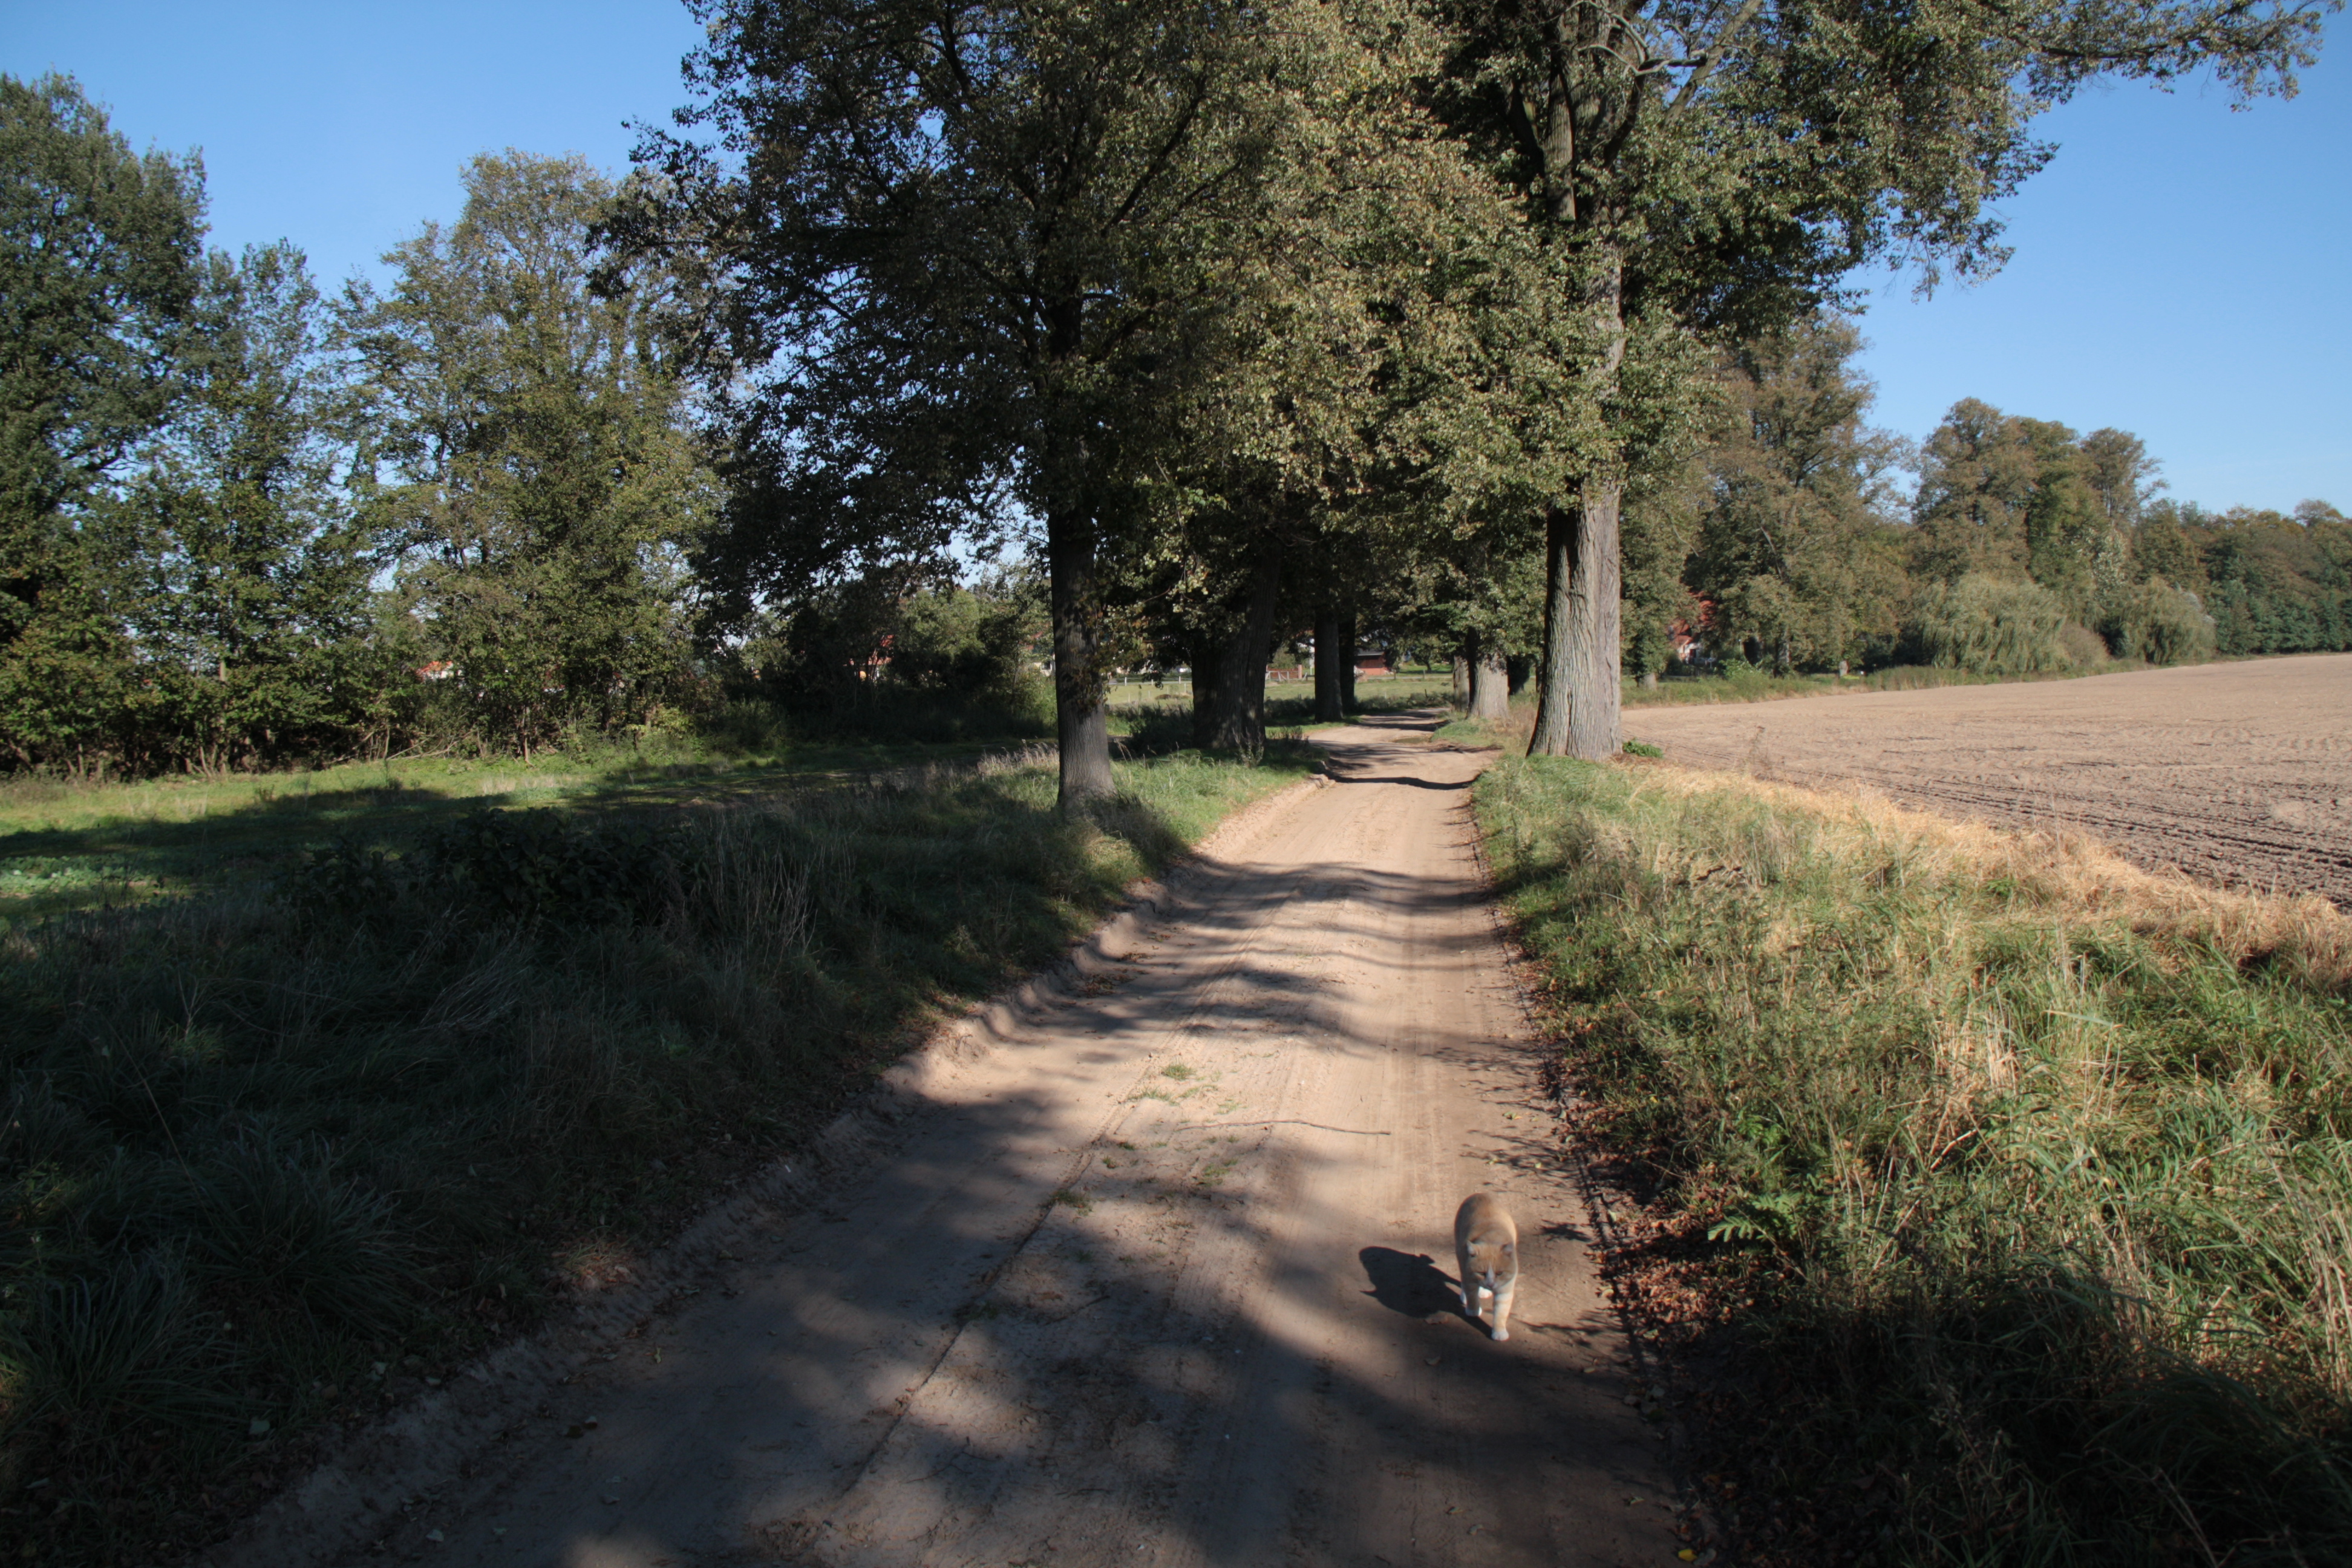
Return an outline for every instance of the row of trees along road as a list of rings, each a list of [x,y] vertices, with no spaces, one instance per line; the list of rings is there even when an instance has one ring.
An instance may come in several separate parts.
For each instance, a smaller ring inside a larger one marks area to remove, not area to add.
[[[1121,638],[1121,585],[1199,595],[1255,635],[1278,563],[1305,541],[1374,561],[1400,527],[1444,534],[1449,554],[1509,558],[1537,529],[1546,572],[1537,752],[1599,757],[1617,750],[1624,495],[1688,445],[1714,340],[1755,339],[1812,313],[1855,267],[1892,254],[1934,276],[1986,269],[2002,257],[1990,205],[2044,161],[2031,120],[2093,79],[2213,72],[2242,96],[2285,89],[2316,47],[2322,6],[2233,1],[1841,4],[1444,0],[1433,6],[1137,0],[943,7],[889,0],[703,0],[697,100],[642,151],[665,178],[617,233],[632,254],[697,258],[736,399],[738,485],[728,568],[746,590],[792,567],[878,560],[992,526],[1007,497],[1042,521],[1048,566],[1064,798],[1109,790],[1104,681]],[[1257,661],[1197,663],[1218,690]]]
[[[1961,405],[1924,449],[1917,515],[1890,523],[1884,475],[1905,453],[1864,426],[1841,281],[1874,258],[1967,275],[2001,259],[1990,204],[2042,163],[2031,120],[2091,79],[2212,72],[2243,98],[2287,89],[2317,47],[2326,0],[2077,0],[2033,5],[1498,0],[1045,0],[956,9],[882,0],[701,0],[692,99],[617,184],[574,160],[486,155],[467,170],[465,210],[390,251],[387,281],[321,295],[289,247],[207,254],[196,162],[131,152],[68,80],[0,85],[0,742],[15,765],[214,766],[453,738],[513,750],[664,721],[796,625],[871,675],[883,646],[867,610],[1013,536],[1044,562],[1065,800],[1109,790],[1107,678],[1144,658],[1192,668],[1198,741],[1244,746],[1261,736],[1269,643],[1311,624],[1322,713],[1343,707],[1360,618],[1461,650],[1482,711],[1530,675],[1542,691],[1535,749],[1599,757],[1617,749],[1620,669],[1656,670],[1669,622],[1709,601],[1714,628],[1783,667],[1991,614],[2099,625],[2119,647],[2208,635],[2187,594],[2213,589],[2220,635],[2281,646],[2330,636],[2332,555],[2153,506],[2138,444]],[[1024,587],[897,622],[903,670],[979,689],[1023,641]],[[961,653],[908,640],[970,621]]]

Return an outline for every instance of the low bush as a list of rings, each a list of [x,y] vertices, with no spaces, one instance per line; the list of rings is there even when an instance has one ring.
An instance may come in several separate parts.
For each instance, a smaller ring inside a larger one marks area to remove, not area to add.
[[[156,902],[19,921],[0,934],[0,1514],[7,1539],[44,1563],[169,1560],[216,1532],[302,1458],[305,1432],[382,1409],[469,1350],[524,1325],[576,1270],[650,1242],[717,1184],[803,1135],[939,1012],[1054,955],[1139,875],[1158,868],[1234,806],[1307,772],[1311,759],[1293,745],[1252,766],[1186,754],[1118,766],[1122,795],[1084,816],[1056,811],[1052,773],[1033,758],[718,805],[596,817],[554,810],[477,814],[426,829],[400,854],[349,838],[318,848],[275,889],[249,883]]]
[[[2181,591],[2158,577],[2119,592],[2107,608],[2100,628],[2116,657],[2163,666],[2210,660],[2216,650],[2215,622],[2194,595]]]
[[[1917,609],[1916,640],[1931,665],[1998,674],[2029,674],[2084,668],[2104,661],[2105,646],[2069,623],[2063,603],[2046,589],[2029,582],[2005,582],[1972,572],[1951,585],[1924,593]]]
[[[2324,901],[2248,899],[2139,873],[2092,848],[2021,838],[1865,804],[1654,766],[1501,759],[1476,786],[1488,846],[1521,936],[1547,972],[1551,1015],[1592,1136],[1653,1202],[1654,1228],[1614,1261],[1622,1289],[1708,1379],[1697,1471],[1740,1483],[1725,1516],[1743,1561],[1788,1564],[1861,1558],[1924,1563],[2310,1563],[2352,1560],[2352,928]]]

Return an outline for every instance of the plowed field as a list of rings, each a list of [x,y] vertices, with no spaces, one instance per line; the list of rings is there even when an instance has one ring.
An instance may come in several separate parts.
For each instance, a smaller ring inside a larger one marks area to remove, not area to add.
[[[2012,826],[2091,835],[2143,866],[2263,890],[2317,892],[2352,909],[2352,655],[2317,655],[2053,681],[1743,704],[1634,710],[1625,715],[1626,735],[1662,746],[1670,760],[1695,766],[1742,770],[1801,784],[1866,785],[1906,805]]]

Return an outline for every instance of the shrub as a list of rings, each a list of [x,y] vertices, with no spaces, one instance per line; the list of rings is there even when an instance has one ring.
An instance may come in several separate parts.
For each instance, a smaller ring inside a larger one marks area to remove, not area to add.
[[[1991,673],[2023,674],[2064,670],[2083,662],[2065,638],[2067,620],[2063,605],[2052,593],[2032,583],[2002,582],[1973,572],[1948,587],[1923,595],[1918,619],[1918,639],[1930,663],[1941,667]]]
[[[674,896],[684,850],[678,832],[643,821],[622,820],[582,828],[551,812],[482,812],[471,815],[427,838],[419,855],[421,873],[461,909],[480,920],[565,920],[592,923],[654,919]]]
[[[263,1129],[246,1128],[219,1147],[194,1173],[200,1222],[193,1227],[190,1263],[196,1271],[238,1291],[259,1291],[294,1304],[314,1320],[371,1333],[395,1331],[413,1312],[415,1258],[389,1201],[339,1175],[330,1148],[318,1140],[287,1145]]]
[[[1038,679],[1030,668],[1026,653],[1042,629],[1040,607],[1033,595],[1017,593],[982,595],[956,587],[912,596],[899,607],[898,626],[890,647],[889,679],[923,689],[1020,706]]]
[[[2143,659],[2152,664],[2166,665],[2208,661],[2214,654],[2216,643],[2215,623],[2194,595],[2178,589],[2159,577],[2119,592],[2103,617],[2100,629],[2117,658]]]
[[[349,924],[373,922],[382,919],[400,895],[401,883],[385,852],[363,845],[349,836],[340,836],[324,847],[307,851],[302,864],[287,879],[280,895],[298,912],[312,919]]]

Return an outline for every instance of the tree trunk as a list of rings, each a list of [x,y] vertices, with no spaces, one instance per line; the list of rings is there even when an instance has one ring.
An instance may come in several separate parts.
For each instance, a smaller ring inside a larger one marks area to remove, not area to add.
[[[1452,657],[1452,689],[1454,697],[1466,707],[1470,689],[1470,667],[1467,659],[1458,652]]]
[[[1547,585],[1540,704],[1529,755],[1570,755],[1595,762],[1617,756],[1622,743],[1621,549],[1622,470],[1611,453],[1580,478],[1571,507],[1553,506],[1547,519]],[[1583,300],[1605,345],[1590,390],[1605,404],[1616,393],[1625,349],[1622,256],[1605,241],[1592,247]],[[1560,195],[1571,204],[1554,212],[1556,222],[1576,219],[1566,162],[1559,162]]]
[[[1271,549],[1252,569],[1240,614],[1223,640],[1202,650],[1214,662],[1214,681],[1205,693],[1195,685],[1195,738],[1203,749],[1255,752],[1263,750],[1265,675],[1281,576],[1281,556]]]
[[[1487,648],[1484,639],[1474,634],[1464,650],[1470,665],[1471,692],[1467,716],[1474,720],[1497,721],[1508,718],[1507,668],[1504,655]]]
[[[1336,607],[1327,605],[1318,609],[1314,629],[1315,662],[1315,711],[1318,721],[1335,721],[1343,718],[1341,660],[1352,665],[1352,649],[1341,648],[1340,618]]]
[[[1538,721],[1529,747],[1529,755],[1568,755],[1596,761],[1614,756],[1621,747],[1620,711],[1622,704],[1620,510],[1622,485],[1614,477],[1585,479],[1574,507],[1553,509],[1548,520],[1544,667]]]
[[[1339,657],[1340,691],[1343,712],[1349,715],[1359,711],[1356,689],[1358,631],[1357,618],[1351,608],[1342,614],[1339,626],[1340,643]]]
[[[1059,804],[1064,806],[1112,795],[1115,787],[1110,769],[1106,695],[1098,664],[1101,637],[1093,519],[1064,506],[1048,517],[1048,542],[1057,739],[1059,753]]]
[[[1197,750],[1213,749],[1215,718],[1219,710],[1218,689],[1223,665],[1223,639],[1212,629],[1195,627],[1188,641],[1189,656],[1192,668],[1192,686],[1191,744]]]

